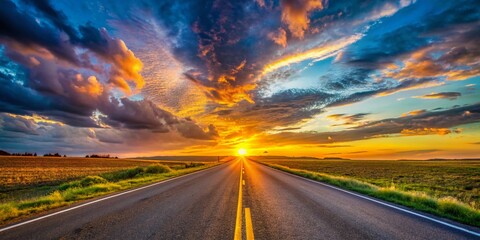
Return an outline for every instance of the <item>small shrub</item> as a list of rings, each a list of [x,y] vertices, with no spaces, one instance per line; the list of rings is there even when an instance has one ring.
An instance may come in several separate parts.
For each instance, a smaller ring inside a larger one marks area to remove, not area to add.
[[[74,182],[69,182],[61,184],[58,188],[58,190],[63,191],[67,190],[67,189],[80,187],[80,181],[72,181]]]
[[[201,163],[194,163],[193,162],[185,164],[185,168],[190,168],[202,166],[205,164]]]
[[[140,174],[144,172],[144,169],[140,167],[139,167],[131,169],[125,170],[124,170],[111,173],[105,173],[100,176],[109,181],[118,181],[133,178]]]
[[[145,170],[146,173],[154,174],[163,173],[167,173],[172,171],[168,166],[162,165],[160,164],[156,164],[158,165],[152,165],[147,167]]]
[[[101,184],[109,182],[105,179],[99,176],[88,176],[80,180],[76,181],[69,182],[61,184],[58,188],[59,189],[57,190],[64,191],[71,188],[77,188],[90,186],[96,184]]]
[[[107,180],[99,176],[88,176],[84,178],[80,181],[80,186],[85,187],[90,186],[96,184],[105,183],[109,182]]]

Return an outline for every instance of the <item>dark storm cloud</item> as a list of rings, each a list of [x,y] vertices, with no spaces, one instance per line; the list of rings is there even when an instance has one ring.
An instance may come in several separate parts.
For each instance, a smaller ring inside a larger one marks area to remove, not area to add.
[[[38,135],[37,128],[35,124],[31,121],[27,119],[24,118],[5,115],[2,114],[2,118],[0,124],[1,128],[6,131],[22,133],[30,135]]]
[[[62,39],[61,32],[53,28],[46,25],[40,25],[33,17],[28,14],[21,12],[14,3],[8,0],[0,1],[0,40],[4,38],[4,41],[15,41],[30,47],[40,46],[44,47],[57,56],[62,59],[76,64],[80,63],[75,54],[73,47],[66,39]]]
[[[65,32],[73,41],[77,41],[78,40],[77,35],[77,31],[71,26],[67,23],[67,16],[62,12],[57,10],[52,7],[49,0],[23,0],[26,4],[30,4],[36,7],[38,9],[37,10],[41,11],[46,18],[50,19],[50,20],[54,26],[58,28],[60,30]]]
[[[178,119],[172,114],[159,108],[152,102],[147,100],[139,101],[133,101],[126,98],[119,99],[111,98],[112,104],[102,109],[102,112],[108,116],[102,118],[107,124],[112,126],[129,128],[134,129],[152,129],[161,132],[168,132],[168,126],[178,123]]]

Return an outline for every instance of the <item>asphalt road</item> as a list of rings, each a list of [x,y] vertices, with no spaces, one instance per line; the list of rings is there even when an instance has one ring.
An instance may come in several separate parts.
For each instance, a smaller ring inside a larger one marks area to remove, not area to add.
[[[251,161],[238,159],[216,167],[120,195],[76,205],[74,209],[70,208],[55,212],[50,216],[20,225],[10,225],[11,229],[0,228],[0,239],[232,239],[236,236],[245,239],[331,239],[480,239],[473,234],[384,205],[358,196],[275,170]],[[446,223],[480,234],[480,229],[469,227],[447,221]]]

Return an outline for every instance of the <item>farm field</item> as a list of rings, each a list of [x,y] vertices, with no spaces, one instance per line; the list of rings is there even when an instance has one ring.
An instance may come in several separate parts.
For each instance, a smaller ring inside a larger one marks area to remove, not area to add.
[[[380,187],[391,188],[406,191],[420,191],[437,198],[448,197],[453,197],[462,202],[467,204],[476,209],[480,209],[480,160],[428,160],[424,161],[404,160],[334,160],[309,159],[269,158],[253,158],[256,160],[271,164],[275,164],[285,166],[290,168],[299,169],[323,173],[335,176],[341,176],[351,178],[372,184]]]
[[[78,201],[100,196],[111,193],[132,188],[186,174],[220,164],[216,162],[182,161],[175,159],[168,161],[158,161],[135,159],[90,158],[44,157],[31,157],[17,156],[15,157],[0,157],[0,225],[19,218],[54,208],[68,205]],[[222,159],[226,161],[230,159]]]
[[[173,161],[161,161],[134,159],[92,158],[70,157],[36,157],[14,156],[0,156],[0,202],[13,201],[26,199],[47,194],[55,190],[55,186],[63,182],[79,179],[86,176],[95,175],[129,169],[136,167],[144,167],[159,163],[166,165],[173,169],[183,168],[189,162],[183,162],[176,159]]]

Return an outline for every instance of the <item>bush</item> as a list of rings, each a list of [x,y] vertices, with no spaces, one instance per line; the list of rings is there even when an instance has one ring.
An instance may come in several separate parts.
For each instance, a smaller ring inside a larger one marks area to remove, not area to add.
[[[144,172],[144,169],[140,167],[139,167],[131,169],[118,171],[117,172],[101,174],[103,175],[100,176],[109,181],[119,181],[121,180],[133,178],[140,174]]]
[[[190,162],[192,163],[185,164],[185,168],[190,168],[202,166],[205,164],[201,163],[196,163]]]
[[[107,180],[99,176],[88,176],[84,178],[80,181],[80,186],[85,187],[90,186],[96,184],[105,183],[109,182]]]
[[[73,188],[85,187],[90,186],[96,184],[106,183],[109,182],[105,179],[99,176],[88,176],[78,181],[68,182],[60,185],[58,189],[59,190],[63,191],[68,189]]]
[[[156,174],[159,173],[167,173],[172,171],[169,167],[164,165],[158,164],[156,165],[152,165],[147,167],[145,170],[146,173]]]

